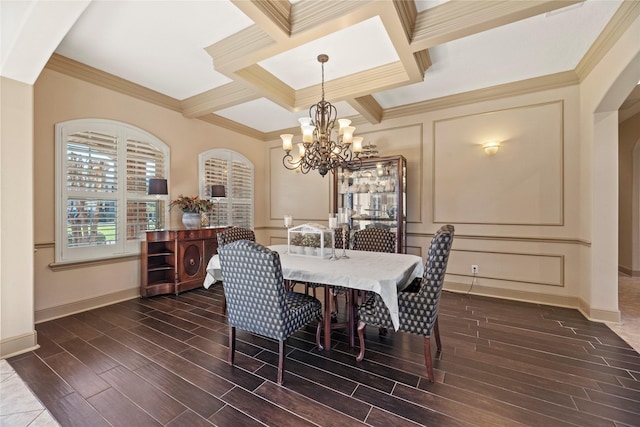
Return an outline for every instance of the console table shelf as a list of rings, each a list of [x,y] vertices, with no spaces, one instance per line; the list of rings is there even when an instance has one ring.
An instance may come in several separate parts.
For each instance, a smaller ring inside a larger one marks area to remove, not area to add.
[[[218,227],[213,228],[147,231],[146,238],[142,243],[141,254],[141,275],[140,294],[142,298],[161,294],[175,293],[176,294],[202,286],[206,273],[206,266],[211,256],[217,253],[217,233],[225,229]]]

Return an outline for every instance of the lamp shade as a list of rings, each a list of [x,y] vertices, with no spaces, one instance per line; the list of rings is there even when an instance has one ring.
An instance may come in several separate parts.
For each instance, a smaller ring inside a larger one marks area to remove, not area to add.
[[[211,185],[210,188],[210,193],[211,197],[226,197],[225,186],[223,185]]]
[[[158,178],[150,178],[148,182],[148,190],[147,195],[168,195],[167,184],[167,180]]]

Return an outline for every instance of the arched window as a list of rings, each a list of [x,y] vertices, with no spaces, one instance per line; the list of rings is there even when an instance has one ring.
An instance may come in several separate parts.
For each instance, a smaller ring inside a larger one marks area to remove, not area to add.
[[[56,124],[56,262],[86,260],[139,253],[141,240],[145,231],[163,227],[167,211],[167,196],[147,196],[148,178],[159,178],[168,179],[169,149],[167,145],[149,133],[130,125],[115,121],[96,119],[79,119]]]
[[[246,157],[234,151],[226,149],[213,149],[199,154],[199,171],[200,183],[199,194],[201,198],[211,198],[211,185],[225,185],[226,198],[214,198],[214,210],[210,216],[210,222],[211,226],[222,225],[233,225],[253,229],[254,177],[254,166]]]

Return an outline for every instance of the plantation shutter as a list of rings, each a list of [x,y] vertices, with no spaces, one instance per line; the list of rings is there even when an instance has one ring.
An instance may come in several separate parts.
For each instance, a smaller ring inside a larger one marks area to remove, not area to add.
[[[66,135],[65,146],[66,158],[65,179],[66,193],[65,214],[67,245],[73,248],[91,246],[99,244],[114,244],[117,240],[117,221],[115,213],[117,208],[118,176],[118,133],[110,134],[105,132],[81,131]]]
[[[226,198],[214,199],[214,209],[210,217],[210,225],[233,225],[253,229],[253,165],[241,155],[230,150],[216,149],[200,154],[200,160],[201,174],[203,186],[200,193],[202,197],[211,198],[210,185],[225,185]]]
[[[127,172],[126,179],[127,193],[126,236],[129,241],[139,239],[146,230],[155,229],[160,214],[163,210],[164,202],[152,202],[146,201],[148,178],[166,178],[165,155],[160,149],[148,142],[128,136],[127,141]]]
[[[253,192],[253,169],[244,163],[236,161],[231,161],[231,168],[232,172],[230,181],[231,195],[232,199],[231,206],[232,224],[246,228],[251,228],[251,223],[253,202],[252,198]]]

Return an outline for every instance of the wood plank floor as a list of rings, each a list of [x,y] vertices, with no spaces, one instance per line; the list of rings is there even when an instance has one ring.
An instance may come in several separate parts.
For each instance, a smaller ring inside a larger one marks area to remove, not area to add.
[[[640,426],[640,355],[603,324],[589,322],[575,310],[444,292],[439,317],[444,351],[435,363],[436,383],[426,381],[421,338],[391,331],[386,337],[378,337],[377,328],[367,328],[367,350],[364,361],[358,364],[345,334],[334,330],[332,351],[319,352],[314,344],[314,324],[289,338],[284,387],[275,384],[278,346],[274,341],[239,331],[235,367],[226,365],[228,332],[225,316],[221,315],[221,286],[213,286],[210,290],[200,289],[178,295],[132,300],[36,325],[40,349],[9,359],[10,364],[62,426],[280,426],[331,425],[416,426]]]

